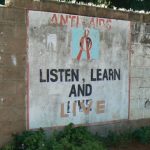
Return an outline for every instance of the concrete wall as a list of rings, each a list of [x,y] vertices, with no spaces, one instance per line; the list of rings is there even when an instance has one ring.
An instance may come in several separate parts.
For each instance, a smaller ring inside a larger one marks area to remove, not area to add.
[[[150,118],[150,72],[150,24],[148,23],[144,23],[132,22],[131,25],[131,52],[130,50],[131,55],[131,59],[130,78],[131,82],[130,99],[130,120],[135,119]]]
[[[15,133],[20,131],[25,130],[26,123],[25,120],[25,111],[26,113],[25,106],[26,101],[25,103],[26,85],[25,81],[26,59],[26,29],[25,18],[26,14],[24,10],[20,9],[0,8],[0,145],[4,143],[9,140],[10,140],[12,132],[13,133]]]
[[[28,23],[27,16],[27,9],[34,10],[47,11],[61,13],[86,16],[124,20],[131,21],[131,29],[129,33],[129,39],[130,39],[128,51],[128,56],[129,66],[128,70],[129,74],[129,89],[128,96],[129,108],[128,117],[126,121],[121,121],[119,120],[110,124],[106,124],[99,126],[92,126],[89,128],[93,131],[100,131],[100,128],[103,132],[109,129],[118,129],[124,127],[130,126],[135,127],[143,125],[150,125],[149,117],[150,119],[150,103],[148,100],[150,97],[150,61],[149,57],[150,45],[150,15],[138,14],[127,12],[114,11],[109,9],[102,9],[94,7],[82,6],[66,4],[62,3],[50,2],[34,2],[30,0],[12,0],[9,4],[9,8],[0,8],[0,113],[0,145],[1,145],[10,140],[12,133],[16,133],[20,132],[24,130],[28,127],[27,122],[26,115],[28,115],[26,105],[28,97],[27,90],[28,83],[27,80],[28,73],[27,60],[27,49],[28,51],[27,42],[27,28]]]

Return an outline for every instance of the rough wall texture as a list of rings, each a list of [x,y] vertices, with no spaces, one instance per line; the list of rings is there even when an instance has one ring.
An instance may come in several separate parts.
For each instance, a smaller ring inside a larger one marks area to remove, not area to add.
[[[131,85],[130,104],[130,120],[135,119],[150,118],[150,72],[150,24],[148,23],[141,23],[133,22],[131,26],[131,75],[130,73],[131,81]]]
[[[10,139],[12,133],[18,132],[24,130],[25,128],[25,90],[26,92],[25,83],[25,79],[26,57],[26,34],[25,15],[25,11],[20,9],[0,8],[0,145],[4,143]]]
[[[0,146],[11,139],[11,134],[22,131],[26,129],[26,62],[27,55],[26,38],[26,9],[34,10],[47,11],[61,13],[73,14],[77,15],[90,16],[102,18],[108,18],[126,20],[131,21],[131,42],[129,52],[129,78],[130,82],[129,101],[129,120],[124,122],[120,122],[113,124],[108,124],[100,127],[101,131],[105,132],[109,128],[116,129],[116,130],[122,127],[131,126],[137,127],[143,125],[150,124],[150,105],[149,99],[150,97],[150,30],[150,15],[138,14],[123,12],[115,11],[108,9],[102,9],[94,7],[82,6],[53,2],[34,2],[31,0],[10,0],[9,7],[13,8],[0,8]],[[89,128],[93,131],[100,131],[99,126],[93,126]],[[139,120],[141,119],[148,119],[146,120]],[[132,120],[138,120],[136,121],[130,121]]]
[[[8,3],[8,6],[13,7],[20,8],[24,8],[32,10],[44,11],[48,11],[53,12],[70,14],[87,16],[96,17],[106,18],[117,19],[132,21],[145,22],[150,22],[150,19],[149,14],[141,14],[130,12],[117,11],[110,9],[100,8],[91,6],[91,7],[84,5],[79,5],[63,3],[55,2],[44,0],[39,0],[42,2],[31,0],[7,0],[11,3]]]

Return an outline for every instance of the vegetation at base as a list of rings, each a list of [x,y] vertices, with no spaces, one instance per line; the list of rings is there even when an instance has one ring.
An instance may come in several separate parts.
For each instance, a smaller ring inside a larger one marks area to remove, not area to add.
[[[73,124],[70,124],[64,129],[65,130],[58,133],[56,131],[50,139],[49,144],[49,148],[52,150],[94,150],[105,150],[105,149],[102,143],[96,138],[97,137],[93,135],[84,127],[79,127],[75,128],[74,129]]]
[[[93,135],[84,127],[74,127],[73,124],[68,124],[70,125],[66,126],[64,130],[59,132],[55,131],[50,137],[51,138],[46,138],[46,136],[43,130],[41,129],[37,131],[26,131],[24,132],[20,135],[15,135],[12,142],[1,149],[2,150],[106,150],[103,145],[101,141],[97,138],[98,137]]]
[[[150,126],[146,127],[143,127],[134,131],[133,134],[134,138],[139,141],[141,142],[139,143],[145,144],[149,144],[150,142]]]
[[[104,145],[106,145],[108,147],[113,147],[111,146],[115,147],[119,146],[123,147],[128,145],[128,144],[132,143],[133,139],[134,139],[133,134],[134,133],[130,130],[126,130],[128,131],[121,132],[119,133],[110,131],[107,136],[108,137],[101,137],[101,141],[103,141]]]
[[[118,133],[116,132],[109,132],[107,136],[105,137],[94,135],[88,131],[86,127],[74,127],[74,125],[73,124],[69,124],[69,125],[65,127],[63,131],[58,131],[60,132],[54,131],[53,133],[48,139],[48,137],[42,129],[40,129],[37,131],[26,131],[19,135],[13,135],[13,141],[2,148],[0,150],[107,150],[107,148],[112,147],[116,147],[121,146],[119,147],[125,146],[126,147],[134,141],[138,141],[139,143],[146,144],[150,144],[150,127],[142,127],[138,129],[134,130],[127,130],[123,132]]]

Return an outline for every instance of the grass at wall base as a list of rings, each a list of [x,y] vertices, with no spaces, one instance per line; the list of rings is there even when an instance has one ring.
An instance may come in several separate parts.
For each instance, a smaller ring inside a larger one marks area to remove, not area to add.
[[[87,130],[86,127],[74,127],[74,125],[72,124],[67,125],[64,130],[59,132],[55,131],[49,138],[45,135],[45,133],[41,128],[37,131],[26,131],[19,135],[13,135],[13,141],[2,148],[0,150],[108,150],[112,147],[125,147],[130,144],[134,141],[138,141],[139,143],[146,144],[150,144],[150,127],[144,127],[134,130],[128,130],[121,133],[111,132],[106,136],[108,137],[103,137],[96,135],[94,135]]]

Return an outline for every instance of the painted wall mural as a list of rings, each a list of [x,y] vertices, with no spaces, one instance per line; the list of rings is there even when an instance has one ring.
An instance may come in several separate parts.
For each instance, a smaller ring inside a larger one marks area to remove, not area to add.
[[[29,65],[28,76],[28,101],[27,105],[28,109],[27,115],[28,119],[28,127],[31,129],[42,127],[64,126],[71,122],[75,124],[92,124],[101,123],[125,119],[128,119],[128,85],[129,87],[128,78],[128,58],[130,23],[129,21],[116,20],[103,18],[88,17],[65,14],[47,12],[33,11],[28,11],[28,61]]]

